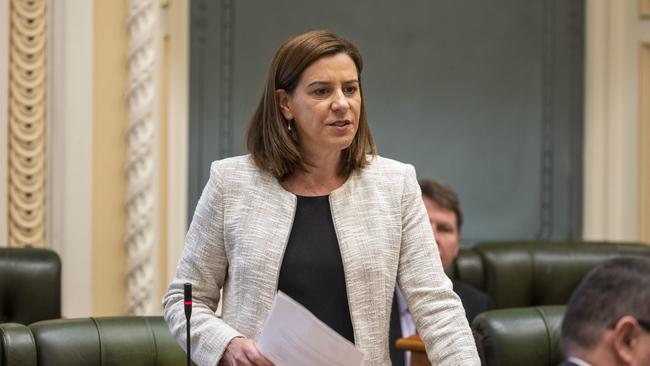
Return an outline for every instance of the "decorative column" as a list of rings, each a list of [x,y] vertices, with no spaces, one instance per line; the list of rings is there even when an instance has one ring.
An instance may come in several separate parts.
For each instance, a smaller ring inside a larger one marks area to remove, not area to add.
[[[8,233],[10,246],[43,246],[45,239],[45,154],[46,130],[45,126],[46,108],[47,17],[46,0],[36,0],[28,1],[10,0],[10,25],[9,130],[8,136],[9,154],[9,197],[8,201],[9,215]]]
[[[153,295],[157,289],[154,285],[154,264],[153,260],[154,250],[154,167],[155,125],[154,116],[155,86],[155,33],[157,8],[155,0],[130,0],[128,25],[129,29],[130,45],[128,64],[129,72],[128,108],[129,116],[128,141],[128,195],[127,199],[128,225],[126,242],[127,250],[127,288],[128,294],[127,305],[129,314],[151,314],[159,302]]]

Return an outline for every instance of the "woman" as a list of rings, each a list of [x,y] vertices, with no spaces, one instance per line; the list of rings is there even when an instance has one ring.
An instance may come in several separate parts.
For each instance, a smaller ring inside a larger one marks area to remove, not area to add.
[[[274,56],[263,95],[246,133],[249,154],[212,163],[210,177],[197,206],[175,276],[164,299],[164,316],[171,330],[181,345],[185,344],[185,324],[183,308],[183,282],[193,282],[192,357],[200,365],[215,365],[221,360],[231,365],[271,365],[255,345],[278,289],[299,301],[317,316],[364,352],[366,365],[389,365],[388,328],[393,290],[397,281],[406,298],[432,363],[439,365],[479,365],[476,350],[461,304],[442,268],[413,167],[377,156],[365,114],[360,81],[362,62],[360,53],[353,44],[326,31],[312,31],[293,38],[283,44]],[[214,314],[223,288],[223,314],[221,319]]]

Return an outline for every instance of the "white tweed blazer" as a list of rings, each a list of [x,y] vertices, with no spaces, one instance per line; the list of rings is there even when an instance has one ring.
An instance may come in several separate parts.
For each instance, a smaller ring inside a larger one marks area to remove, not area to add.
[[[451,282],[444,273],[418,185],[414,167],[376,156],[369,166],[353,173],[343,185],[331,193],[329,198],[334,226],[339,243],[356,346],[365,353],[364,365],[390,365],[388,346],[389,322],[392,298],[396,281],[402,290],[433,365],[480,365],[474,341],[460,301],[453,291]],[[269,313],[277,288],[279,272],[293,222],[297,201],[296,196],[285,190],[273,176],[257,168],[250,155],[215,161],[211,166],[210,177],[199,201],[187,235],[184,250],[175,275],[163,300],[165,321],[181,346],[185,346],[185,323],[183,303],[183,283],[193,283],[192,358],[199,365],[216,366],[229,342],[235,335],[257,339]],[[222,318],[215,316],[221,288],[223,292]]]

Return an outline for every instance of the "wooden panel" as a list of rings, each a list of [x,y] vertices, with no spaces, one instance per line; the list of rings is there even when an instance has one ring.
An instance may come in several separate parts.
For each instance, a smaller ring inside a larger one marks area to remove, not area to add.
[[[398,339],[396,343],[397,350],[398,349],[407,351],[411,351],[411,362],[410,366],[431,366],[431,364],[428,360],[425,347],[422,341],[418,335],[414,335],[412,336]]]
[[[650,101],[650,43],[645,43],[640,48],[639,92],[640,117],[639,124],[639,224],[639,236],[642,241],[650,244]]]

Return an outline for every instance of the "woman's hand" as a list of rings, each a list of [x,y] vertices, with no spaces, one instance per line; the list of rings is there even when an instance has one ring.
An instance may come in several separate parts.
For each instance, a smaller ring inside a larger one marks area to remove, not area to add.
[[[229,343],[224,353],[223,358],[229,366],[274,366],[274,364],[265,357],[262,354],[258,349],[255,341],[240,337],[235,337]]]

